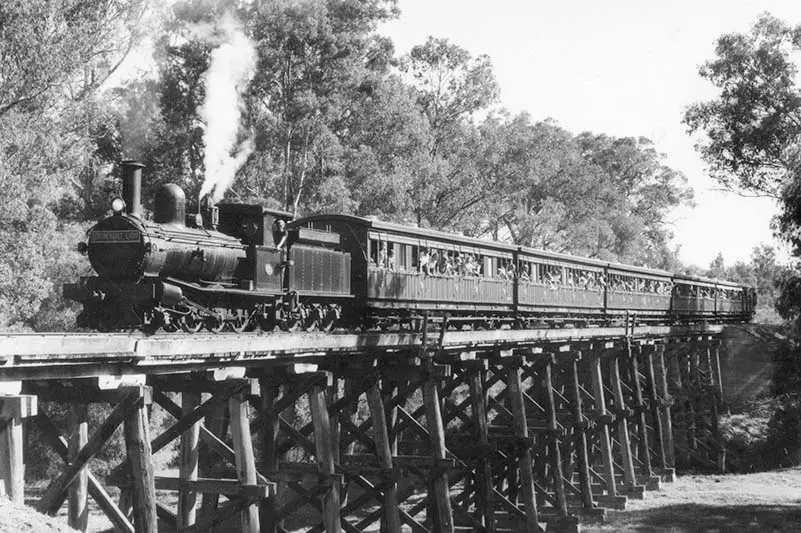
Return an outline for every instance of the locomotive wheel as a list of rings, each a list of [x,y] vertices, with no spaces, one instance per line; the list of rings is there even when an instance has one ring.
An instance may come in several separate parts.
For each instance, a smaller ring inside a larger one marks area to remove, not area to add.
[[[318,330],[320,324],[320,320],[318,316],[313,312],[303,321],[302,325],[305,332],[310,332]]]
[[[247,314],[243,313],[242,314],[238,314],[231,320],[225,323],[228,329],[236,333],[243,333],[249,330],[250,322],[250,318]]]
[[[308,308],[303,323],[304,330],[308,332],[315,331],[322,328],[322,325],[326,317],[326,309],[318,305],[315,305],[310,308]]]
[[[180,318],[174,314],[165,312],[163,316],[163,320],[162,327],[163,331],[169,333],[173,333],[179,331],[180,327]]]
[[[320,325],[320,330],[324,332],[330,332],[333,328],[336,321],[336,316],[334,312],[330,311],[325,315],[325,317]]]
[[[202,329],[204,325],[204,321],[199,317],[193,313],[188,313],[190,314],[184,315],[180,318],[180,326],[183,331],[189,333],[197,333]]]
[[[277,324],[275,318],[272,316],[264,316],[259,319],[259,325],[262,331],[267,332],[273,332],[275,329]]]
[[[225,327],[225,321],[215,317],[209,317],[204,320],[204,325],[208,331],[215,333],[221,332]]]
[[[302,321],[301,317],[295,314],[290,314],[290,316],[284,316],[279,323],[279,327],[284,331],[289,332],[294,332],[299,330],[302,325]]]
[[[320,324],[320,330],[324,332],[329,332],[333,329],[336,322],[338,313],[334,306],[327,306],[321,309],[322,313],[322,318]]]

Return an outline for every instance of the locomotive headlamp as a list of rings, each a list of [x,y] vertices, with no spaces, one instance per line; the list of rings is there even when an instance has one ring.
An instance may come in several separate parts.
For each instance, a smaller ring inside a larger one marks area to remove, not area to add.
[[[124,200],[121,198],[114,198],[111,203],[112,211],[116,214],[120,214],[124,211],[126,206]]]

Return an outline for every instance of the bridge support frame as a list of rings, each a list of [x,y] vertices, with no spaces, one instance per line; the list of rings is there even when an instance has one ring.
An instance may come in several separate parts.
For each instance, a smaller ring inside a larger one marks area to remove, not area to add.
[[[314,354],[301,361],[291,358],[267,358],[254,365],[235,356],[216,371],[157,372],[130,378],[28,380],[23,387],[25,394],[72,404],[69,440],[61,436],[44,410],[33,419],[66,465],[40,500],[40,508],[52,514],[69,498],[69,523],[85,530],[87,494],[95,499],[119,531],[154,531],[157,526],[191,531],[231,529],[276,532],[301,526],[312,532],[364,531],[378,524],[382,532],[397,533],[408,528],[421,533],[512,530],[577,532],[581,521],[602,521],[607,509],[624,509],[628,500],[674,479],[676,463],[721,466],[723,456],[716,419],[722,404],[718,345],[712,335],[685,336],[671,343],[667,338],[639,336],[534,341],[519,345],[500,342],[446,347],[447,320],[433,342],[426,331],[419,343],[390,349],[366,348],[355,354]],[[122,490],[117,506],[86,466],[118,426],[124,427],[127,457],[110,478]],[[180,438],[179,477],[158,476],[152,469],[152,455]],[[86,406],[105,402],[115,408],[90,436],[86,423]],[[150,405],[174,418],[151,438]],[[155,501],[156,489],[178,492],[177,511]]]

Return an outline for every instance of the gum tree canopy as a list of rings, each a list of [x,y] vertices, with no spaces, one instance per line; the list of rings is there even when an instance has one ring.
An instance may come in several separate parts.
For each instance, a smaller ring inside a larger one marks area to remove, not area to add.
[[[729,189],[749,194],[775,197],[782,208],[775,227],[778,234],[792,245],[795,255],[801,255],[801,129],[801,92],[798,86],[798,66],[801,59],[801,26],[793,27],[766,13],[761,15],[748,34],[725,34],[718,39],[716,51],[718,57],[702,65],[699,74],[719,89],[719,96],[711,101],[695,103],[685,112],[684,121],[690,132],[704,134],[697,147],[710,168],[713,177]]]

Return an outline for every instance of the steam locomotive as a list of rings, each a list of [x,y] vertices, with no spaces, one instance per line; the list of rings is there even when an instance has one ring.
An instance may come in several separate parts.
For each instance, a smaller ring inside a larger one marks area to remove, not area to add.
[[[141,200],[142,164],[127,160],[122,164],[123,197],[112,201],[113,214],[88,230],[88,241],[78,245],[98,274],[64,286],[65,297],[83,304],[78,326],[105,331],[132,329],[196,332],[204,328],[210,331],[287,330],[328,331],[335,327],[362,328],[419,329],[424,315],[438,321],[447,315],[450,325],[467,328],[528,327],[569,323],[607,324],[622,320],[665,323],[696,321],[747,321],[752,317],[756,303],[755,290],[743,285],[549,252],[346,215],[318,215],[292,220],[291,214],[254,205],[222,203],[208,209],[204,217],[187,215],[184,191],[171,183],[156,190],[152,220],[144,216]]]

